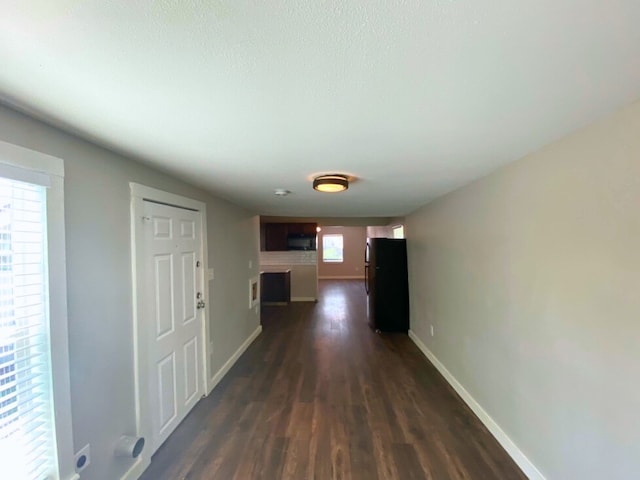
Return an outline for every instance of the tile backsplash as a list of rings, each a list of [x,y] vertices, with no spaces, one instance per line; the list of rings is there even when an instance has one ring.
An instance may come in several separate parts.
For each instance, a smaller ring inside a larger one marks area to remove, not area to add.
[[[260,265],[317,265],[317,251],[260,251]]]

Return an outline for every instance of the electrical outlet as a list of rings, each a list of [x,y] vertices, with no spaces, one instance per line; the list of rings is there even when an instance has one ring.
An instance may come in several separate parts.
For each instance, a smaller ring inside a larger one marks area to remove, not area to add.
[[[253,264],[252,260],[249,260],[249,269],[252,269],[253,265]]]
[[[434,335],[434,326],[432,325],[430,325],[430,333],[433,338]]]
[[[79,473],[85,469],[90,465],[90,444],[86,444],[80,451],[75,454],[75,469],[76,473]]]

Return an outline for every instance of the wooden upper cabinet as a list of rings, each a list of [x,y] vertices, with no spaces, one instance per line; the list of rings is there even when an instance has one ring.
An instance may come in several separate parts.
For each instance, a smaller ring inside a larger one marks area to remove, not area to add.
[[[316,235],[317,233],[316,228],[317,230],[317,224],[315,223],[304,223],[300,225],[304,226],[303,227],[303,233],[309,235]]]
[[[293,234],[316,235],[317,223],[266,223],[264,226],[264,251],[284,251],[288,250],[288,235]]]
[[[288,234],[303,234],[304,232],[303,225],[305,224],[299,223],[289,223],[288,225],[287,223]]]
[[[288,233],[295,234],[314,235],[318,232],[316,232],[317,223],[289,223],[288,226]]]
[[[269,223],[265,225],[265,251],[283,251],[287,250],[287,243],[288,231],[287,224],[281,223]]]

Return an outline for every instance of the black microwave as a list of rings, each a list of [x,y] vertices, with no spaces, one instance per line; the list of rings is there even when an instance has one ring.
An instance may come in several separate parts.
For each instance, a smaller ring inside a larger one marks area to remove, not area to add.
[[[287,238],[287,250],[303,250],[305,251],[310,250],[316,251],[316,235],[302,234],[289,234]]]

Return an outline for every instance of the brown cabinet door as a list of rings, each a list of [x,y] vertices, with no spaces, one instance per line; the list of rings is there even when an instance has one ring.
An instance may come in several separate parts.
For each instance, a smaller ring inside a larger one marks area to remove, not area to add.
[[[303,223],[302,226],[303,232],[301,233],[308,235],[316,235],[316,230],[317,224],[315,223]]]
[[[290,301],[290,272],[277,273],[269,272],[265,272],[260,276],[262,277],[261,284],[262,291],[261,298],[262,302],[267,303],[280,302],[289,303]]]
[[[293,234],[316,235],[316,229],[317,223],[289,223],[288,226],[288,232]]]
[[[287,225],[288,233],[293,234],[301,234],[305,233],[303,228],[304,224],[300,223],[288,223],[290,224],[285,224]]]
[[[287,239],[288,233],[287,224],[281,223],[269,223],[265,225],[265,251],[283,251],[287,250]]]

